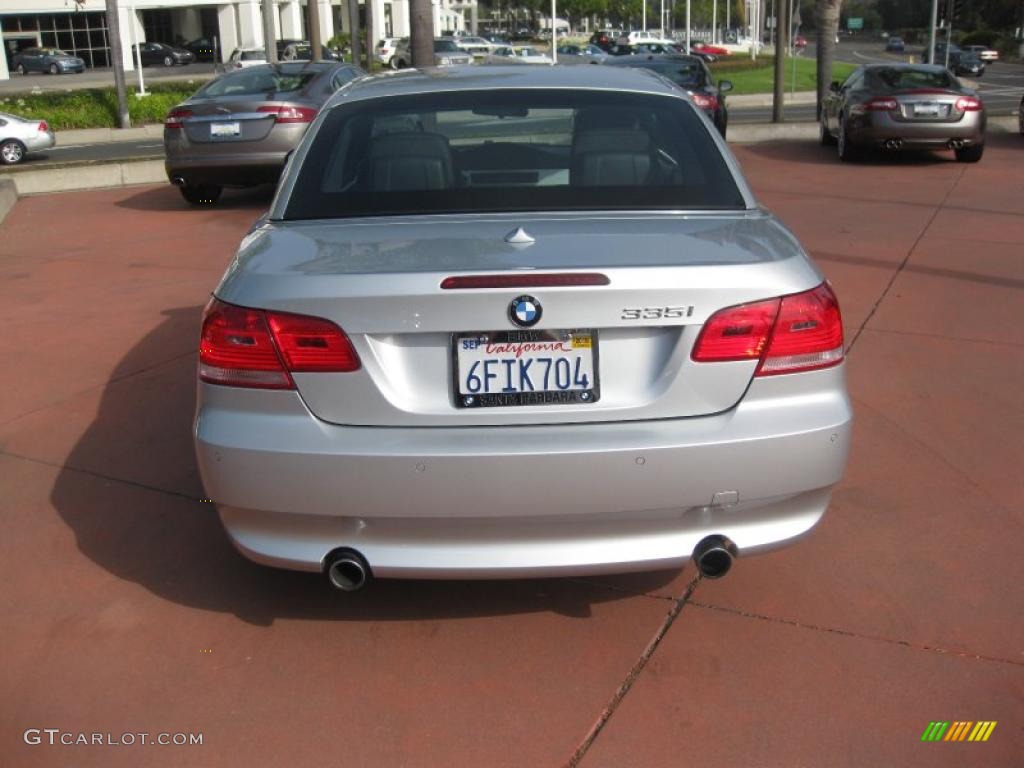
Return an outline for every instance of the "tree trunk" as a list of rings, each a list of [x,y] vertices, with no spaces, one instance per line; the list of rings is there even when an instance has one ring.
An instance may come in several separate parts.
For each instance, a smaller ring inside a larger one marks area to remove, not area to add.
[[[131,127],[127,98],[122,47],[121,43],[119,17],[118,13],[119,9],[116,0],[106,0],[106,14],[108,41],[111,59],[111,66],[113,70],[118,107],[117,121],[118,128],[125,129]],[[134,19],[130,19],[130,23],[134,23]]]
[[[823,100],[831,82],[834,57],[835,39],[838,32],[839,19],[842,0],[816,0],[815,11],[815,17],[817,28],[817,88],[816,111],[817,118],[820,120]]]
[[[278,59],[277,53],[276,36],[274,18],[275,10],[271,0],[263,0],[261,9],[262,25],[266,58],[269,63],[277,63]]]
[[[358,0],[347,0],[348,8],[350,35],[351,60],[354,65],[359,66],[361,58],[360,23],[359,18],[359,5]]]
[[[431,0],[410,0],[410,38],[412,61],[412,66],[418,68],[434,66],[433,40],[434,36],[432,8]]]
[[[322,61],[322,47],[320,23],[320,13],[319,0],[307,0],[307,25],[308,27],[312,61],[317,62]]]

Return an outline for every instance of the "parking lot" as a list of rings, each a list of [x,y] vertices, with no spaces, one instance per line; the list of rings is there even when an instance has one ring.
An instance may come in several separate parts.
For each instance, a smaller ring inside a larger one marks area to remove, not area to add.
[[[0,766],[186,765],[499,766],[1019,766],[1024,752],[1024,482],[1020,382],[1024,380],[1024,137],[1001,133],[990,135],[983,161],[969,166],[944,155],[881,157],[850,166],[812,142],[758,143],[733,148],[760,199],[792,228],[832,282],[842,303],[856,421],[850,464],[823,523],[802,542],[774,554],[742,559],[723,581],[699,580],[693,571],[519,582],[379,582],[354,595],[339,594],[319,576],[264,569],[235,554],[198,482],[190,434],[200,311],[242,236],[270,200],[264,191],[228,194],[216,209],[189,209],[169,184],[23,198],[0,226],[0,276],[6,392],[0,403],[0,513],[4,518],[0,680]],[[202,734],[202,745],[26,743],[26,729],[54,729],[73,734]],[[997,721],[988,742],[921,742],[930,721]]]

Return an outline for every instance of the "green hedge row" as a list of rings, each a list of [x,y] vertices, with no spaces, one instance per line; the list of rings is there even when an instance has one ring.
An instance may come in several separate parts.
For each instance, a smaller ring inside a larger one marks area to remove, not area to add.
[[[0,111],[31,119],[46,120],[54,130],[85,128],[115,127],[117,118],[117,100],[114,88],[97,88],[63,91],[36,91],[0,95]],[[148,96],[137,98],[134,90],[129,90],[128,98],[129,112],[133,125],[162,122],[170,109],[190,96],[201,84],[173,83],[169,84],[156,84],[150,88]]]

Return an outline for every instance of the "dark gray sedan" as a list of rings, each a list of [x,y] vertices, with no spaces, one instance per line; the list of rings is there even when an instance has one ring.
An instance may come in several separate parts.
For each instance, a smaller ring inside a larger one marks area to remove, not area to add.
[[[878,148],[890,151],[913,149],[934,150],[953,150],[959,162],[978,162],[984,151],[986,116],[983,103],[977,92],[967,88],[947,69],[933,65],[868,65],[857,68],[841,85],[834,81],[822,106],[821,119],[821,144],[837,146],[840,159],[844,161],[856,160],[866,148]]]
[[[260,65],[228,73],[208,83],[189,99],[170,111],[164,125],[165,167],[170,182],[180,187],[183,197],[191,204],[215,203],[225,186],[247,186],[275,182],[283,169],[287,156],[297,145],[324,102],[341,87],[365,72],[353,65],[331,62],[295,62],[272,65]]]
[[[186,65],[195,61],[195,54],[188,50],[156,42],[145,42],[133,47],[133,57],[139,57],[143,66],[160,65],[167,67],[178,65]]]
[[[85,64],[83,59],[55,48],[33,47],[21,51],[14,55],[12,62],[12,69],[16,72],[23,75],[32,72],[45,72],[50,74],[83,73]]]

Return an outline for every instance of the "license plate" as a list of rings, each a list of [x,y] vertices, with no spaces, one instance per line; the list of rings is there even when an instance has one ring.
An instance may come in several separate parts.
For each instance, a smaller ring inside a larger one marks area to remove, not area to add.
[[[598,401],[600,392],[597,377],[598,341],[596,329],[574,329],[570,330],[536,330],[459,333],[453,336],[454,389],[456,405],[461,408],[561,404],[588,404]]]
[[[940,107],[935,103],[919,103],[914,105],[914,116],[938,116]]]
[[[211,124],[211,137],[232,137],[240,135],[241,129],[240,122],[215,122]]]

